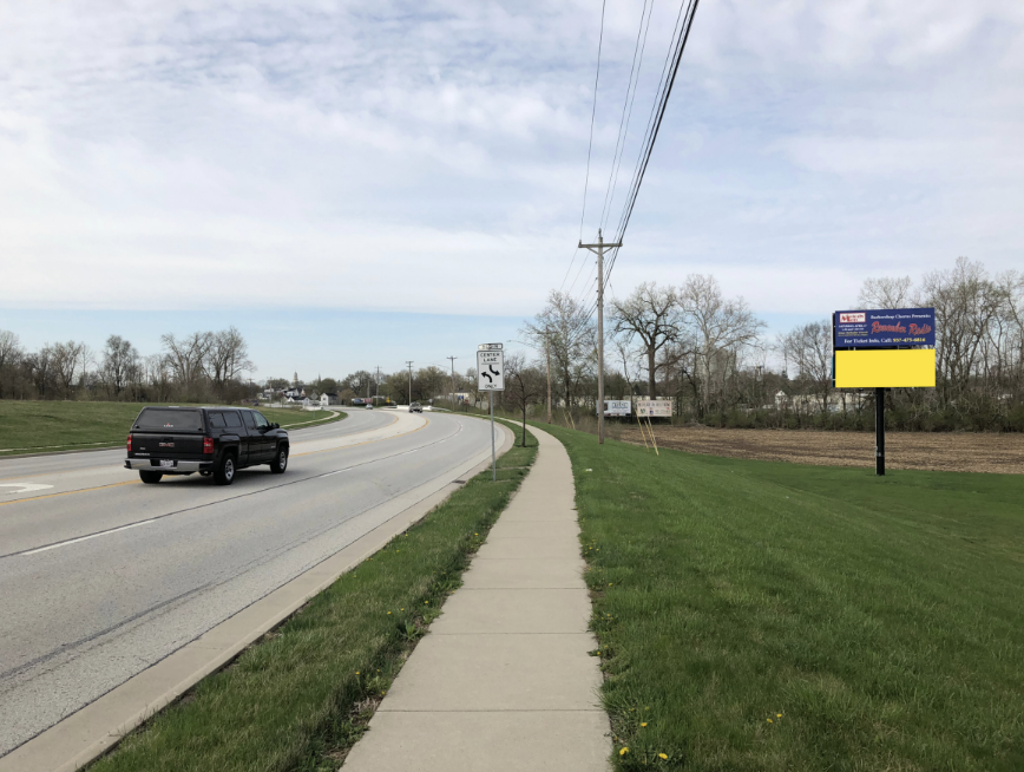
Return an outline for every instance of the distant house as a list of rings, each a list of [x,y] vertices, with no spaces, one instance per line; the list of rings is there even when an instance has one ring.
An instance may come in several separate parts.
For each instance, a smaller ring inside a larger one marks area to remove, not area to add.
[[[337,393],[324,393],[320,395],[320,404],[324,407],[341,404]]]

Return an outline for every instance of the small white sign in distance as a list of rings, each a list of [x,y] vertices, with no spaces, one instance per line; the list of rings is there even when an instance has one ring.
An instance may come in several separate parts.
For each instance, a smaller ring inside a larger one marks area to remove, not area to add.
[[[673,413],[673,404],[672,400],[652,400],[638,399],[636,403],[636,411],[638,416],[655,417],[671,417]]]
[[[631,415],[631,402],[628,400],[605,400],[605,417],[623,417]]]
[[[504,377],[503,350],[477,350],[478,387],[479,391],[504,391]]]

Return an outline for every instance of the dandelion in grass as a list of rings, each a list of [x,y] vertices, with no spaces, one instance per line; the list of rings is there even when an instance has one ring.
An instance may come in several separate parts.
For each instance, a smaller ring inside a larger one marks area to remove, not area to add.
[[[619,752],[619,756],[623,756],[629,752],[629,748],[627,747],[623,747]]]
[[[668,759],[668,755],[664,753],[659,753],[658,756],[661,759],[666,760]]]
[[[646,722],[641,722],[641,727],[645,727],[649,724]]]

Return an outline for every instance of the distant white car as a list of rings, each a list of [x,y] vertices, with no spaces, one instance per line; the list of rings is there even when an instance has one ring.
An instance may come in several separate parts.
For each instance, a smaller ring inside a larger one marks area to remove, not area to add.
[[[371,410],[373,409],[373,404],[371,403],[367,403],[366,405],[366,409]]]
[[[412,402],[409,407],[409,413],[416,412],[422,413],[423,409],[419,402]]]

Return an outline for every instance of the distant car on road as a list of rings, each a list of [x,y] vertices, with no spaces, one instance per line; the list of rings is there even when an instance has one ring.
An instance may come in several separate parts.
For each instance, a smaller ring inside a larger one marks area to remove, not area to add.
[[[287,432],[276,423],[271,423],[258,411],[244,408],[184,407],[167,407],[147,406],[140,412],[127,438],[127,456],[123,467],[139,471],[143,483],[157,483],[165,475],[189,475],[198,471],[203,476],[212,476],[218,485],[231,485],[237,469],[269,463],[271,472],[281,474],[287,469],[290,444]]]
[[[417,402],[412,402],[409,407],[409,413],[416,412],[422,413],[423,411],[422,406]]]
[[[368,402],[367,404],[366,402],[366,409],[372,410],[373,409],[373,405],[372,402]]]

